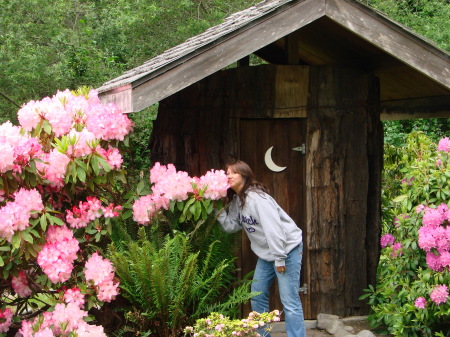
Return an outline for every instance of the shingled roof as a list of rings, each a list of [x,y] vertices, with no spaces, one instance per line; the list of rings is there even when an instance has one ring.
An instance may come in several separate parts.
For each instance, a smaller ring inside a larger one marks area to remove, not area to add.
[[[417,117],[436,117],[449,115],[450,101],[450,54],[406,27],[390,19],[378,11],[355,0],[272,0],[263,2],[228,17],[223,22],[151,59],[143,64],[126,72],[122,75],[105,83],[98,90],[103,101],[114,101],[126,112],[139,111],[253,53],[273,64],[297,64],[317,66],[329,65],[359,68],[372,73],[380,78],[383,109],[390,115],[401,110],[410,114],[421,112]],[[291,63],[293,58],[286,55],[292,52],[292,45],[295,45],[295,63]]]
[[[189,54],[192,57],[204,51],[207,46],[227,37],[231,33],[247,25],[256,19],[260,18],[274,11],[282,9],[281,7],[287,3],[296,1],[288,0],[273,0],[275,1],[265,0],[249,8],[233,14],[227,17],[224,22],[208,29],[204,32],[190,38],[183,43],[167,50],[161,54],[147,61],[141,65],[126,72],[122,75],[103,84],[97,91],[103,92],[132,83],[149,74],[159,75],[157,71],[167,66],[174,67],[179,63],[187,61]]]

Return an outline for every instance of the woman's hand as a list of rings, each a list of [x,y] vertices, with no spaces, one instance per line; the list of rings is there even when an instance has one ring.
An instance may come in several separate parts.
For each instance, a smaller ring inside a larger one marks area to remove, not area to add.
[[[286,267],[284,266],[276,266],[276,268],[277,272],[282,273],[284,273],[286,271]]]

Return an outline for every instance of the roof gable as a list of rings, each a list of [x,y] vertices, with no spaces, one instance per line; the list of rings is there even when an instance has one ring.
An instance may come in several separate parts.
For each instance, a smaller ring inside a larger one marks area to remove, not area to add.
[[[135,68],[97,88],[103,101],[114,101],[126,112],[139,111],[253,53],[273,63],[282,64],[300,64],[362,67],[380,77],[382,102],[392,102],[429,97],[435,97],[440,106],[432,109],[432,113],[449,107],[450,83],[450,55],[404,26],[391,20],[381,13],[354,0],[275,0],[263,2],[230,16],[221,24],[213,27]]]

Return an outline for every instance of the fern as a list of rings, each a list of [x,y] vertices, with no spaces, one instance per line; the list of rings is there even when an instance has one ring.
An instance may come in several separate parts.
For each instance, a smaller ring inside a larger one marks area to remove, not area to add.
[[[236,316],[240,304],[249,300],[253,296],[249,292],[250,280],[244,280],[240,284],[235,283],[235,255],[231,247],[236,247],[236,237],[225,234],[216,228],[201,231],[201,224],[197,233],[209,234],[200,241],[194,241],[191,236],[180,232],[162,237],[161,232],[154,228],[141,228],[132,235],[129,234],[130,230],[126,228],[114,235],[109,251],[110,258],[116,267],[116,272],[121,280],[122,295],[148,320],[148,326],[154,326],[161,337],[178,336],[186,326],[194,324],[197,319],[207,316],[212,311],[220,312],[226,315]]]

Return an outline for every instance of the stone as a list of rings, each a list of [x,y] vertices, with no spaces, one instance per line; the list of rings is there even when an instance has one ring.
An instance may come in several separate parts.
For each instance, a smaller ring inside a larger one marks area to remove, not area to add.
[[[367,330],[363,330],[359,332],[356,336],[363,337],[376,337],[371,331]]]

